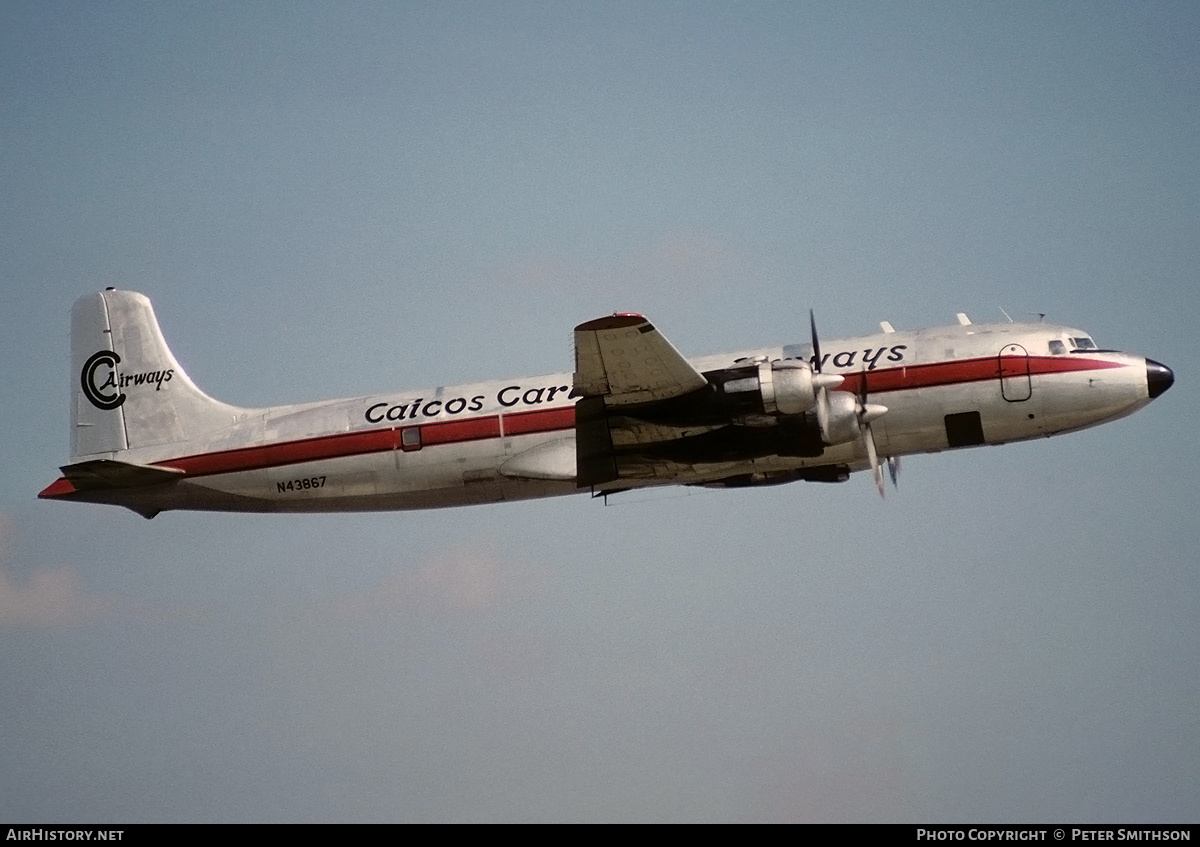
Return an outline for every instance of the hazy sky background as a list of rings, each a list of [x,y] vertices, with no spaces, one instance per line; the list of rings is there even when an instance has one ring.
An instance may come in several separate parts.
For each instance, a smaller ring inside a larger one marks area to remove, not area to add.
[[[0,493],[0,820],[33,822],[242,821],[819,821],[1195,823],[1200,801],[1200,535],[1196,357],[1200,262],[1200,7],[1193,3],[66,3],[0,2],[0,274],[3,280]],[[899,491],[881,502],[869,478],[724,493],[675,489],[607,506],[581,497],[426,513],[306,516],[164,514],[151,521],[117,508],[35,501],[68,457],[68,311],[76,297],[112,284],[150,295],[172,348],[199,386],[233,404],[258,405],[571,369],[571,327],[614,310],[645,312],[687,354],[804,340],[813,307],[826,337],[950,322],[960,309],[979,320],[1041,313],[1175,368],[1176,387],[1135,417],[1060,439],[906,459]]]

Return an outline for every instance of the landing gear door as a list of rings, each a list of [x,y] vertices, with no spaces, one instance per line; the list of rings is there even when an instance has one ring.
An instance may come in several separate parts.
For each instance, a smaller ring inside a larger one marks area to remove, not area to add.
[[[1002,349],[999,355],[999,373],[1002,396],[1008,402],[1019,402],[1028,400],[1031,396],[1031,383],[1028,351],[1020,344],[1009,344]]]

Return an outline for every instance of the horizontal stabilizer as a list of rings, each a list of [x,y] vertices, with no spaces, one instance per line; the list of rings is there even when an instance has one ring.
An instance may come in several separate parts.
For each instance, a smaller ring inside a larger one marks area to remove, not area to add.
[[[60,469],[65,477],[77,491],[89,490],[135,488],[176,481],[185,476],[184,471],[172,468],[141,465],[111,460],[90,460],[65,466]]]

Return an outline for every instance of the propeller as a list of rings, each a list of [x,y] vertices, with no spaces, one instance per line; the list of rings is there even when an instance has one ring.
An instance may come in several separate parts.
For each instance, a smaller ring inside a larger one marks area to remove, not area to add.
[[[810,308],[810,326],[813,355],[812,369],[813,375],[813,384],[816,391],[816,413],[822,440],[829,444],[830,405],[828,390],[839,385],[844,381],[844,377],[836,375],[827,375],[822,373],[822,359],[814,312]]]
[[[882,464],[879,460],[877,449],[871,426],[871,421],[886,413],[888,409],[884,406],[867,403],[867,373],[865,367],[860,375],[857,411],[857,416],[859,428],[876,485],[881,497],[885,497],[885,488]],[[889,468],[891,460],[889,456]]]
[[[853,406],[854,421],[858,434],[862,441],[880,496],[885,496],[883,466],[879,459],[878,452],[870,422],[889,411],[886,406],[868,403],[867,374],[864,367],[858,385],[857,401]],[[828,391],[844,382],[842,375],[822,374],[822,359],[814,312],[810,308],[810,327],[813,355],[813,384],[816,391],[816,413],[822,441],[831,446],[835,441],[831,436],[831,402]],[[899,470],[899,460],[889,456],[886,461],[894,484]],[[839,403],[839,415],[845,415],[851,411],[848,398],[845,405]],[[839,431],[848,435],[843,427],[850,422],[842,416]]]

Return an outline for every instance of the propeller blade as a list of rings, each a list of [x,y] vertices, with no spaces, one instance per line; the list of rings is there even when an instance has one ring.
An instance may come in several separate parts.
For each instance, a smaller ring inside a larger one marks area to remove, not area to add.
[[[900,470],[900,461],[899,457],[895,457],[889,456],[887,459],[888,468],[893,487],[898,488],[898,478]]]
[[[884,482],[883,469],[878,457],[877,451],[872,431],[869,423],[863,428],[863,438],[877,489],[879,491],[881,498],[885,497],[886,488]]]
[[[828,444],[829,439],[830,408],[829,404],[828,389],[822,385],[818,390],[816,406],[816,414],[820,435],[823,443]]]
[[[816,327],[814,310],[810,309],[810,328],[813,354],[812,371],[815,376],[814,383],[816,387],[816,413],[820,435],[823,443],[829,443],[829,428],[830,412],[828,390],[833,385],[840,384],[842,378],[837,376],[838,382],[831,385],[831,379],[822,375],[821,370],[822,357],[820,351],[819,340]]]
[[[820,352],[819,341],[815,321],[815,312],[810,308],[810,328],[812,345],[814,358],[813,363],[813,372],[820,374],[822,358]]]
[[[881,498],[885,497],[885,487],[882,464],[879,459],[871,425],[871,421],[887,412],[887,408],[880,405],[868,403],[867,372],[864,366],[860,376],[857,398],[857,412],[858,422],[875,483]]]

